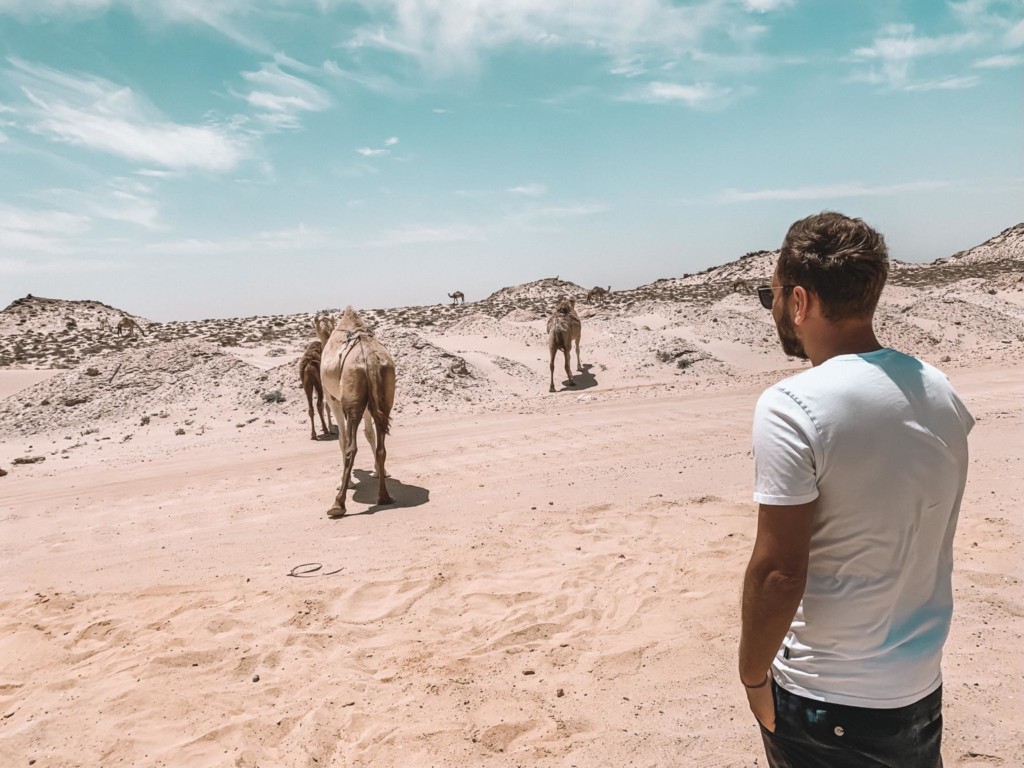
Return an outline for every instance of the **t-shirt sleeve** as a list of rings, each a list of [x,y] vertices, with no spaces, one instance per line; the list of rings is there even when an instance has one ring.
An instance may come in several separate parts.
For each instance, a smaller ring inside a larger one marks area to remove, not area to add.
[[[753,450],[755,462],[755,478],[753,498],[756,503],[775,505],[794,505],[808,503],[818,497],[816,462],[816,448],[820,443],[817,430],[807,413],[793,397],[776,386],[765,391],[759,399],[755,411],[753,430]]]

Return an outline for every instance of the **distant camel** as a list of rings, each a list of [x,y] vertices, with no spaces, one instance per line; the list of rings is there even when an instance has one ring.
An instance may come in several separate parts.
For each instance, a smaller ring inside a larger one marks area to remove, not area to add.
[[[99,330],[104,333],[109,333],[110,329],[110,322],[108,316],[105,314],[101,314],[98,321],[99,323]]]
[[[331,411],[328,405],[326,409],[327,417],[325,422],[325,415],[324,396],[320,372],[322,344],[318,339],[308,344],[299,363],[299,377],[308,402],[308,413],[311,424],[311,440],[317,440],[317,434],[315,428],[313,400],[314,391],[317,398],[316,411],[319,415],[324,436],[332,434],[331,423]]]
[[[460,291],[456,291],[453,293],[446,294],[453,300],[452,302],[453,304],[464,303],[464,293]]]
[[[603,288],[596,286],[587,292],[586,296],[586,300],[589,305],[595,298],[599,299],[611,292],[610,285],[606,288]]]
[[[343,455],[342,481],[333,506],[326,512],[329,517],[341,517],[346,513],[345,500],[357,450],[356,438],[360,422],[368,409],[374,423],[376,440],[371,440],[375,455],[375,468],[379,483],[377,504],[389,504],[393,501],[387,492],[385,463],[386,457],[385,438],[390,430],[390,414],[394,401],[396,379],[394,361],[383,345],[375,339],[352,307],[348,306],[335,324],[330,318],[314,318],[314,328],[323,348],[321,363],[321,380],[325,394],[339,426],[339,442]]]
[[[581,322],[575,310],[575,299],[569,299],[563,298],[546,322],[549,339],[550,369],[551,376],[549,392],[555,392],[554,377],[555,357],[558,350],[563,352],[566,374],[570,386],[576,386],[570,368],[570,358],[572,343],[576,344],[577,370],[582,372],[579,347],[581,335]]]
[[[146,335],[141,326],[133,318],[126,316],[122,316],[116,327],[117,335],[121,336],[123,331],[125,333],[130,337],[134,337],[136,329],[144,336]]]

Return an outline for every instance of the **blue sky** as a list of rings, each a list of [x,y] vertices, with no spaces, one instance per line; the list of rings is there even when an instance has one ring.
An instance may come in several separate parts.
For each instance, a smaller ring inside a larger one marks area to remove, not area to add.
[[[0,307],[23,295],[100,300],[157,320],[301,312],[337,306],[381,307],[444,301],[457,288],[471,301],[504,286],[556,275],[583,284],[626,288],[730,261],[749,251],[777,247],[791,221],[826,208],[864,217],[887,236],[893,258],[927,262],[981,242],[1024,218],[1024,0],[705,0],[697,3],[654,0],[0,0]]]

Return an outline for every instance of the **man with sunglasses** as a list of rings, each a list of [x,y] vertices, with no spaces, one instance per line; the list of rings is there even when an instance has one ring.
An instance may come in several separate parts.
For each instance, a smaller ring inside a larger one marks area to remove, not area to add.
[[[942,373],[922,361],[880,345],[872,320],[889,269],[885,239],[861,220],[827,212],[794,223],[784,239],[771,285],[757,288],[762,305],[771,311],[785,353],[811,361],[812,367],[767,389],[758,400],[754,416],[755,501],[759,503],[757,534],[743,586],[739,676],[760,729],[770,767],[898,766],[905,768],[941,766],[941,654],[952,616],[952,545],[968,464],[967,436],[975,422]]]

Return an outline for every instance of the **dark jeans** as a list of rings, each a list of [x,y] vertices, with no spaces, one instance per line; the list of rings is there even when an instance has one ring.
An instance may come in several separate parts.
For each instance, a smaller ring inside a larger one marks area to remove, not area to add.
[[[872,709],[820,702],[792,694],[772,682],[776,716],[776,729],[773,734],[760,727],[769,766],[775,768],[942,768],[940,749],[942,727],[941,704],[941,687],[916,703],[895,709]]]

